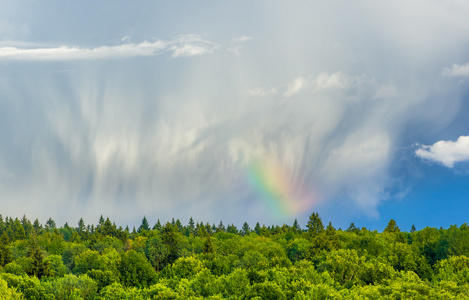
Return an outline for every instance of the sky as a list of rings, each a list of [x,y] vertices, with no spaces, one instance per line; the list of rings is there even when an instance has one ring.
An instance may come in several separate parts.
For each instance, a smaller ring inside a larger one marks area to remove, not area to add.
[[[0,215],[38,219],[43,223],[50,217],[60,224],[76,224],[81,217],[89,224],[97,222],[101,214],[120,225],[138,226],[144,215],[151,224],[177,219],[186,225],[191,216],[197,221],[230,224],[292,224],[295,218],[304,227],[311,212],[318,212],[324,222],[345,229],[353,222],[358,227],[382,230],[391,218],[406,232],[411,227],[447,227],[468,222],[469,196],[469,6],[465,0],[394,1],[390,2],[366,1],[233,1],[18,1],[2,1],[0,13]]]

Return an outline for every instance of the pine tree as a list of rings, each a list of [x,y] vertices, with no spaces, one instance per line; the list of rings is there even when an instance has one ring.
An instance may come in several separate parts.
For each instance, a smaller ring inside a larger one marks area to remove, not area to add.
[[[205,237],[209,235],[207,231],[206,230],[205,226],[201,223],[203,225],[199,225],[198,227],[197,236],[201,237]]]
[[[149,231],[150,229],[149,223],[148,222],[145,216],[144,216],[142,220],[142,222],[139,228],[138,229],[138,233],[142,233],[144,231]]]
[[[80,236],[84,236],[86,229],[85,223],[84,222],[82,218],[81,217],[78,223],[77,231]]]
[[[176,228],[177,228],[179,232],[183,233],[183,227],[184,227],[179,219],[177,219],[176,222]]]
[[[251,230],[247,222],[244,222],[241,232],[242,232],[242,235],[250,235],[248,234],[252,231]]]
[[[103,224],[101,231],[103,235],[108,236],[115,236],[116,232],[116,228],[115,224],[113,225],[110,220],[108,216]]]
[[[25,215],[24,214],[21,220],[21,223],[25,231],[26,236],[30,236],[33,232],[34,229],[32,223],[27,219]]]
[[[209,235],[213,234],[213,232],[212,228],[208,222],[206,222],[205,227],[206,230]]]
[[[0,233],[1,235],[4,231],[5,233],[6,226],[5,228],[5,223],[1,214],[0,215]]]
[[[217,232],[224,232],[226,231],[225,227],[222,222],[221,220],[217,228]]]
[[[11,250],[9,247],[9,240],[5,230],[1,235],[0,240],[0,266],[2,267],[9,263],[12,259],[12,255]]]
[[[360,230],[356,227],[354,223],[352,222],[349,227],[346,231],[349,232],[354,233],[358,233]]]
[[[293,230],[295,233],[299,233],[301,232],[301,228],[297,220],[298,219],[295,219],[293,224],[292,226]]]
[[[15,240],[22,240],[26,238],[26,233],[21,223],[18,219],[16,217],[13,223],[13,236]]]
[[[399,232],[400,232],[400,230],[398,226],[396,225],[396,221],[392,219],[391,219],[388,224],[386,228],[385,227],[384,232],[392,233]]]
[[[205,238],[203,253],[205,254],[209,253],[213,253],[214,252],[214,248],[212,243],[210,235],[208,235],[206,239]]]
[[[169,222],[163,227],[161,237],[163,243],[168,247],[169,253],[167,257],[166,265],[171,264],[178,258],[179,246],[179,240],[177,234],[176,228],[171,224]]]
[[[49,264],[45,261],[44,260],[44,256],[41,250],[34,239],[32,239],[28,252],[28,257],[32,258],[32,264],[30,272],[29,270],[29,275],[34,276],[35,276],[40,279],[44,276],[48,276],[49,274]]]
[[[307,230],[309,234],[313,237],[319,234],[324,231],[324,226],[320,217],[318,213],[312,213],[309,218],[307,225],[308,230]]]
[[[162,227],[162,226],[159,219],[158,219],[156,224],[154,225],[153,230],[156,230],[161,231]]]
[[[256,234],[260,235],[261,231],[261,228],[259,222],[257,222],[255,227],[254,230]]]
[[[227,231],[228,232],[234,234],[238,234],[238,232],[237,227],[233,224],[229,225],[228,224]]]
[[[414,224],[413,224],[411,228],[410,233],[414,233],[416,230],[416,228]]]
[[[196,234],[195,233],[195,225],[194,221],[192,217],[191,216],[187,227],[187,236],[192,235]]]
[[[50,217],[47,221],[45,226],[47,230],[55,229],[56,228],[56,224],[55,221],[51,218]]]

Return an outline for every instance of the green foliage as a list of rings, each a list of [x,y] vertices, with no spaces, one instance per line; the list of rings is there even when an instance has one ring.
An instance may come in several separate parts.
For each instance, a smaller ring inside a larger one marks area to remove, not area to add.
[[[28,275],[36,276],[40,279],[44,276],[49,276],[50,274],[49,266],[50,262],[45,260],[44,259],[44,255],[34,239],[32,239],[31,242],[28,252],[28,256],[31,260],[30,269],[29,267],[27,271]]]
[[[139,234],[140,233],[143,233],[144,231],[148,231],[150,230],[150,226],[145,216],[144,217],[142,220],[142,222],[138,229]]]
[[[410,232],[401,232],[393,219],[383,232],[360,229],[352,223],[347,230],[336,230],[331,223],[325,228],[318,214],[313,212],[309,219],[306,232],[302,230],[296,220],[290,228],[287,224],[267,226],[257,223],[252,231],[246,222],[239,231],[233,223],[225,228],[222,222],[217,226],[196,222],[191,218],[187,226],[174,219],[163,226],[158,222],[151,230],[145,216],[139,228],[131,233],[117,226],[108,218],[101,217],[97,226],[86,226],[81,218],[76,229],[65,224],[59,229],[50,218],[43,229],[38,220],[32,223],[25,217],[18,219],[0,217],[0,299],[305,299],[465,299],[469,293],[469,227],[465,224],[444,229],[428,228],[417,231],[413,226]]]
[[[73,270],[74,274],[85,274],[91,270],[102,270],[104,271],[108,270],[108,263],[105,257],[99,254],[99,252],[92,250],[86,250],[75,258],[75,266]]]
[[[14,288],[12,288],[8,287],[6,280],[0,279],[0,300],[18,300],[23,299],[23,295]]]
[[[9,246],[9,241],[6,232],[3,232],[3,233],[0,238],[0,267],[2,267],[9,263],[12,259],[12,255],[11,250]]]
[[[150,263],[142,253],[139,253],[133,250],[130,250],[121,254],[121,258],[118,265],[118,269],[120,273],[120,278],[122,283],[126,286],[147,287],[155,283],[157,276],[156,272]]]
[[[309,218],[309,220],[307,224],[307,232],[313,237],[319,234],[324,231],[324,226],[320,217],[318,213],[312,213]]]
[[[38,299],[42,300],[53,299],[52,295],[46,292],[46,290],[41,284],[37,277],[20,276],[11,274],[2,274],[1,278],[7,282],[9,287],[15,288],[18,291],[22,293],[25,299]]]
[[[169,260],[170,249],[167,245],[163,243],[159,235],[157,235],[147,240],[144,252],[146,256],[154,268],[158,271],[162,270],[166,265]]]
[[[44,263],[48,265],[49,267],[49,275],[52,277],[62,277],[69,272],[67,268],[64,264],[60,255],[49,255],[44,259]]]
[[[81,299],[88,300],[94,299],[97,295],[97,291],[98,287],[96,283],[90,278],[86,275],[77,276],[70,274],[51,282],[47,282],[45,285],[47,291],[55,296],[55,299]]]
[[[400,232],[400,230],[398,226],[396,225],[396,221],[392,219],[391,219],[388,224],[386,228],[385,227],[384,232],[392,233],[399,232]]]

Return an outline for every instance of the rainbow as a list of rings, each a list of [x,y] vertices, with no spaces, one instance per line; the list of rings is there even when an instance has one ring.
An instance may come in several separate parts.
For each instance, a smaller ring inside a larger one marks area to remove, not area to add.
[[[309,211],[315,203],[315,197],[310,193],[306,192],[302,185],[293,180],[293,176],[289,176],[288,170],[272,160],[267,160],[263,161],[257,161],[251,164],[247,171],[247,177],[250,184],[259,196],[265,201],[269,208],[276,217],[280,219],[290,218],[299,214]]]

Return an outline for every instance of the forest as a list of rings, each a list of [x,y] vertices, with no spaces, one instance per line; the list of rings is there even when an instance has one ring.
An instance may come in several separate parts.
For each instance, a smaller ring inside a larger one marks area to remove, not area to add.
[[[353,223],[346,229],[335,229],[331,223],[324,225],[318,213],[312,213],[306,225],[300,226],[296,220],[292,225],[268,226],[257,224],[252,228],[246,222],[240,229],[233,225],[198,223],[191,218],[186,226],[178,219],[161,225],[159,219],[153,227],[144,216],[139,228],[119,227],[108,218],[100,217],[97,225],[86,225],[81,218],[76,227],[66,224],[59,228],[51,217],[43,226],[37,219],[33,223],[24,216],[20,219],[0,216],[0,299],[463,299],[469,296],[469,228],[467,224],[451,226],[447,229],[427,227],[417,231],[413,225],[408,232],[400,229],[394,220],[390,220],[383,232],[356,227]]]

